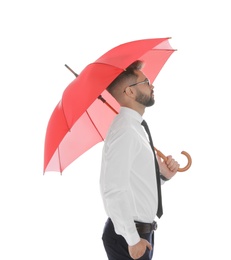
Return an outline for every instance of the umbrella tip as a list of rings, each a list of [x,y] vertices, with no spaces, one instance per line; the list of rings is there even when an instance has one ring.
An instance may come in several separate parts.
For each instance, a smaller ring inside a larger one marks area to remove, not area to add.
[[[73,71],[66,63],[65,66],[65,67],[69,69],[77,78],[78,76],[78,74]]]

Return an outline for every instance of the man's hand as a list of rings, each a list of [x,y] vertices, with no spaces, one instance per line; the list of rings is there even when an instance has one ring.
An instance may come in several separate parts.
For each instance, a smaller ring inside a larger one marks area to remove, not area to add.
[[[161,159],[162,158],[157,155],[156,155],[158,162],[161,174],[168,179],[171,179],[176,173],[179,168],[180,164],[171,157],[173,156],[167,156],[167,160],[166,162]]]
[[[150,243],[146,240],[141,238],[141,240],[136,244],[132,246],[128,246],[128,250],[131,257],[131,258],[136,259],[138,259],[143,256],[147,248],[150,250],[152,250],[152,247]]]

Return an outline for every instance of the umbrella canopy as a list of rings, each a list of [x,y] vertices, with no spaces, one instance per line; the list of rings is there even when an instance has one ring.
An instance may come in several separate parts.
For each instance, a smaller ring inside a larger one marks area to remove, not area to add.
[[[142,70],[151,83],[153,82],[164,65],[174,50],[169,43],[169,38],[156,38],[154,39],[146,39],[134,41],[122,44],[112,49],[107,52],[94,62],[85,67],[76,79],[70,83],[63,93],[62,98],[55,108],[49,120],[46,133],[44,155],[44,173],[47,171],[56,171],[61,173],[69,165],[82,154],[96,144],[104,140],[108,129],[116,113],[119,109],[119,105],[115,99],[105,90],[110,83],[131,64],[136,60],[140,60],[144,61],[145,65]],[[104,104],[110,104],[113,110]]]

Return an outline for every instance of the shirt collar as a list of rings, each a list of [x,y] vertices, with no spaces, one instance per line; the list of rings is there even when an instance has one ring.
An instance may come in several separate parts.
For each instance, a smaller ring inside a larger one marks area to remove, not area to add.
[[[124,115],[128,115],[128,116],[132,117],[141,123],[143,120],[142,116],[136,111],[130,108],[124,107],[120,107],[120,114]]]

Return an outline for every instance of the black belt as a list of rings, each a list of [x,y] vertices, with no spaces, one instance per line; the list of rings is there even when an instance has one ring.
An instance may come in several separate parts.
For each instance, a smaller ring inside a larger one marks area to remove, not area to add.
[[[136,226],[138,233],[143,234],[147,233],[151,233],[153,231],[157,229],[157,224],[154,220],[152,223],[146,223],[135,221]]]

